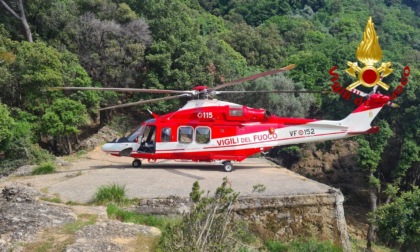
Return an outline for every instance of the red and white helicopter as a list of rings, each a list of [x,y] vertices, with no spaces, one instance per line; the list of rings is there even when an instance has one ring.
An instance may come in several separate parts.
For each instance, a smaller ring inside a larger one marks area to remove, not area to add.
[[[190,91],[146,89],[71,87],[57,88],[64,90],[90,90],[171,94],[176,95],[114,106],[101,109],[112,109],[164,100],[169,100],[187,96],[195,98],[186,103],[186,105],[177,111],[163,115],[157,115],[151,112],[154,118],[144,122],[129,136],[116,139],[103,145],[101,150],[115,156],[128,156],[133,158],[132,167],[140,167],[143,159],[153,162],[160,159],[183,160],[189,160],[197,162],[218,162],[222,164],[225,171],[229,172],[233,170],[232,161],[241,161],[250,156],[260,152],[265,152],[276,146],[346,138],[361,134],[376,133],[380,127],[372,127],[371,123],[384,105],[390,104],[391,97],[374,92],[368,95],[358,90],[353,93],[368,97],[361,105],[345,118],[337,121],[278,117],[263,109],[257,109],[229,102],[209,98],[209,96],[224,93],[232,93],[244,91],[218,91],[223,88],[247,81],[293,69],[293,64],[283,68],[261,73],[222,84],[212,88],[205,86],[199,86]],[[284,91],[290,93],[295,93],[300,91]]]

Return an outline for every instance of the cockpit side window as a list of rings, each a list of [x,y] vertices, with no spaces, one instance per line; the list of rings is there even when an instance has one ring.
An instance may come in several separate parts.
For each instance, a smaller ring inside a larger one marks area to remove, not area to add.
[[[135,142],[135,141],[140,134],[140,137],[143,133],[145,127],[143,125],[139,127],[132,133],[130,135],[128,138],[128,141],[131,142]]]

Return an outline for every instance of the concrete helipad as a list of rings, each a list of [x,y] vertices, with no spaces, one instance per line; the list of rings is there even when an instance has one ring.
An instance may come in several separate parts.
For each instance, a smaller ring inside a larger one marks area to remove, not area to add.
[[[104,185],[114,184],[124,185],[130,198],[158,198],[174,196],[188,197],[194,182],[198,180],[202,189],[214,191],[222,182],[224,177],[228,178],[232,187],[235,191],[240,192],[240,196],[274,196],[319,194],[327,192],[330,187],[303,177],[286,169],[275,165],[264,159],[252,158],[239,163],[234,163],[235,171],[228,173],[223,171],[221,165],[205,163],[162,161],[155,163],[149,163],[145,162],[141,168],[131,168],[131,158],[121,158],[102,154],[99,156],[89,157],[73,162],[71,167],[62,169],[59,173],[27,178],[28,182],[37,187],[42,188],[49,193],[58,195],[63,202],[71,201],[85,203],[90,201],[98,188]],[[261,193],[253,192],[253,185],[262,184],[267,189]]]

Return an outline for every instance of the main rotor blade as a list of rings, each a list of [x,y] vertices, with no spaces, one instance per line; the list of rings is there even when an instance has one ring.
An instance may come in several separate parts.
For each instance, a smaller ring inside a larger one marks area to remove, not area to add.
[[[260,90],[256,91],[218,91],[214,92],[216,95],[221,94],[228,94],[251,93],[293,93],[291,94],[300,93],[315,93],[326,94],[331,93],[333,92],[328,90],[318,91],[299,90],[273,90],[269,91],[263,90]]]
[[[102,91],[106,91],[127,92],[131,92],[150,93],[171,94],[193,94],[197,91],[186,91],[172,90],[152,89],[148,89],[128,88],[109,88],[89,87],[51,87],[50,90],[81,90]]]
[[[292,64],[282,68],[264,72],[245,77],[235,80],[222,84],[210,89],[210,91],[213,91],[230,86],[247,81],[249,81],[257,79],[265,76],[272,75],[278,73],[284,72],[292,69],[295,68],[296,64]]]
[[[182,95],[171,96],[160,98],[151,99],[147,100],[142,100],[135,102],[118,105],[102,108],[98,109],[101,111],[111,109],[126,107],[131,106],[137,105],[150,103],[160,101],[177,99],[183,97],[190,96],[190,94],[180,94]]]

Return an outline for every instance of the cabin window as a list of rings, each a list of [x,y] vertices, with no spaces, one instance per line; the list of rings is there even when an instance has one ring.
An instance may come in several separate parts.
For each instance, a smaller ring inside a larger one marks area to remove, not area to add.
[[[193,138],[193,128],[189,126],[183,126],[185,127],[180,127],[178,131],[178,142],[181,143],[191,143]]]
[[[161,141],[164,142],[170,142],[171,138],[171,128],[162,128],[161,135]]]
[[[210,132],[211,132],[210,128],[206,127],[197,127],[196,130],[196,142],[199,144],[206,144],[210,142]]]

